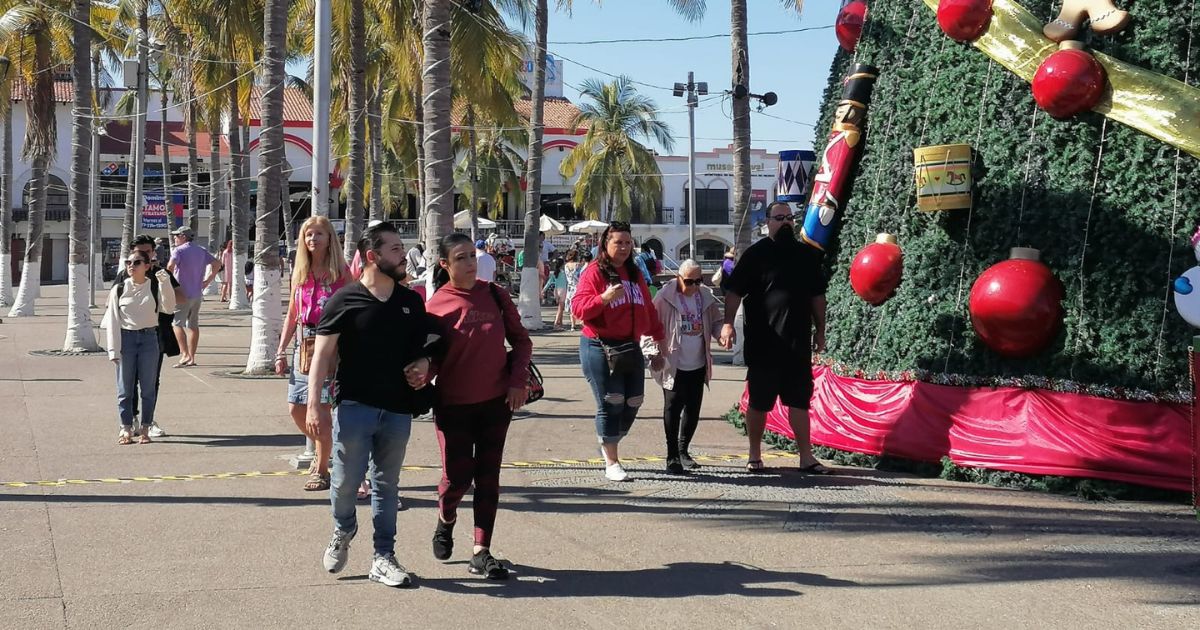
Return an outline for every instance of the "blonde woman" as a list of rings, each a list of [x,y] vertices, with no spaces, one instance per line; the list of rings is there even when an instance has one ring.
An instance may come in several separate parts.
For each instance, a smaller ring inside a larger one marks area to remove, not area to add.
[[[307,375],[299,371],[299,350],[304,338],[314,337],[326,301],[351,279],[343,258],[337,236],[330,221],[326,217],[314,216],[306,220],[300,227],[298,248],[291,281],[292,291],[283,331],[276,356],[275,369],[277,374],[289,373],[288,403],[291,417],[300,431],[313,441],[316,447],[316,456],[303,489],[310,491],[329,490],[329,462],[332,444],[327,437],[318,437],[309,431],[306,424],[308,398],[310,391]],[[321,404],[328,407],[333,404],[329,380],[325,381],[317,392],[310,393],[321,397]],[[287,357],[295,338],[294,358],[290,372]]]

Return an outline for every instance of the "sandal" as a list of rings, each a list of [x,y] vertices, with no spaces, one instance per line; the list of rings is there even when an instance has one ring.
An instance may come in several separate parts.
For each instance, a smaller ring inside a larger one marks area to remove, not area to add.
[[[765,467],[761,459],[757,459],[755,460],[748,460],[746,468],[747,472],[756,473],[761,473],[766,471]]]
[[[322,491],[330,489],[330,478],[328,474],[323,475],[314,471],[310,475],[303,487],[304,491]]]
[[[359,488],[357,492],[357,499],[361,501],[369,499],[371,495],[371,490],[369,484],[365,481]]]
[[[148,429],[140,432],[139,438],[138,440],[138,444],[148,444],[152,443],[152,441],[148,434]]]
[[[132,434],[129,429],[123,429],[119,432],[117,444],[120,445],[128,445],[133,443]]]
[[[835,474],[834,470],[819,462],[817,462],[808,466],[799,467],[798,471],[804,474],[827,475],[833,475]]]

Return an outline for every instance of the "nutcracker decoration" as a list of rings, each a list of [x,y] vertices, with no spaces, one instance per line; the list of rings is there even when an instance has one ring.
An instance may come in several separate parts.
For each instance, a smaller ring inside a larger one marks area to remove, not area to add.
[[[844,207],[850,193],[855,164],[863,149],[865,121],[872,91],[878,75],[878,68],[864,64],[856,64],[854,70],[844,83],[843,96],[836,109],[830,138],[821,158],[819,168],[814,178],[814,187],[810,197],[801,234],[803,240],[823,251],[828,245],[836,228],[836,214]]]

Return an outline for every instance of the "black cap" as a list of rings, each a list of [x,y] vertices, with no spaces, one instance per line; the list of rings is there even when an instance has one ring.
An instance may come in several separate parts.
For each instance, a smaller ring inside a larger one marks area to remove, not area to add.
[[[869,105],[872,92],[879,71],[876,67],[865,64],[856,64],[853,71],[845,80],[842,100],[856,101],[864,106]]]

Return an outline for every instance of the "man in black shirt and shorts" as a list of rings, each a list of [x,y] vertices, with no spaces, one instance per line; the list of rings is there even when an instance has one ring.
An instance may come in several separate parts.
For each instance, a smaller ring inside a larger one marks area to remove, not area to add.
[[[374,554],[368,579],[390,587],[411,587],[413,578],[396,560],[394,552],[397,523],[398,480],[411,431],[412,413],[421,409],[415,387],[423,387],[431,363],[425,353],[426,339],[430,329],[421,297],[398,282],[405,276],[405,253],[395,227],[387,222],[368,228],[358,248],[364,266],[360,279],[340,289],[327,301],[317,328],[313,361],[309,373],[310,383],[320,383],[337,369],[334,384],[336,408],[331,415],[318,396],[309,396],[307,428],[316,435],[333,436],[333,461],[330,492],[335,530],[322,561],[327,572],[339,573],[346,565],[351,541],[357,533],[356,493],[368,470],[368,460],[374,460],[371,501],[374,536]]]
[[[761,457],[761,443],[765,428],[767,412],[774,408],[777,399],[787,407],[800,459],[800,471],[818,474],[831,474],[832,470],[818,461],[812,453],[809,423],[809,406],[813,390],[811,360],[811,351],[823,352],[825,348],[826,282],[820,267],[822,252],[796,239],[793,210],[785,202],[774,202],[767,210],[768,238],[762,239],[745,251],[728,279],[725,295],[725,321],[721,334],[721,344],[728,350],[735,341],[734,318],[740,304],[745,300],[744,344],[749,400],[746,416],[749,450],[748,471],[758,472],[764,469]]]

